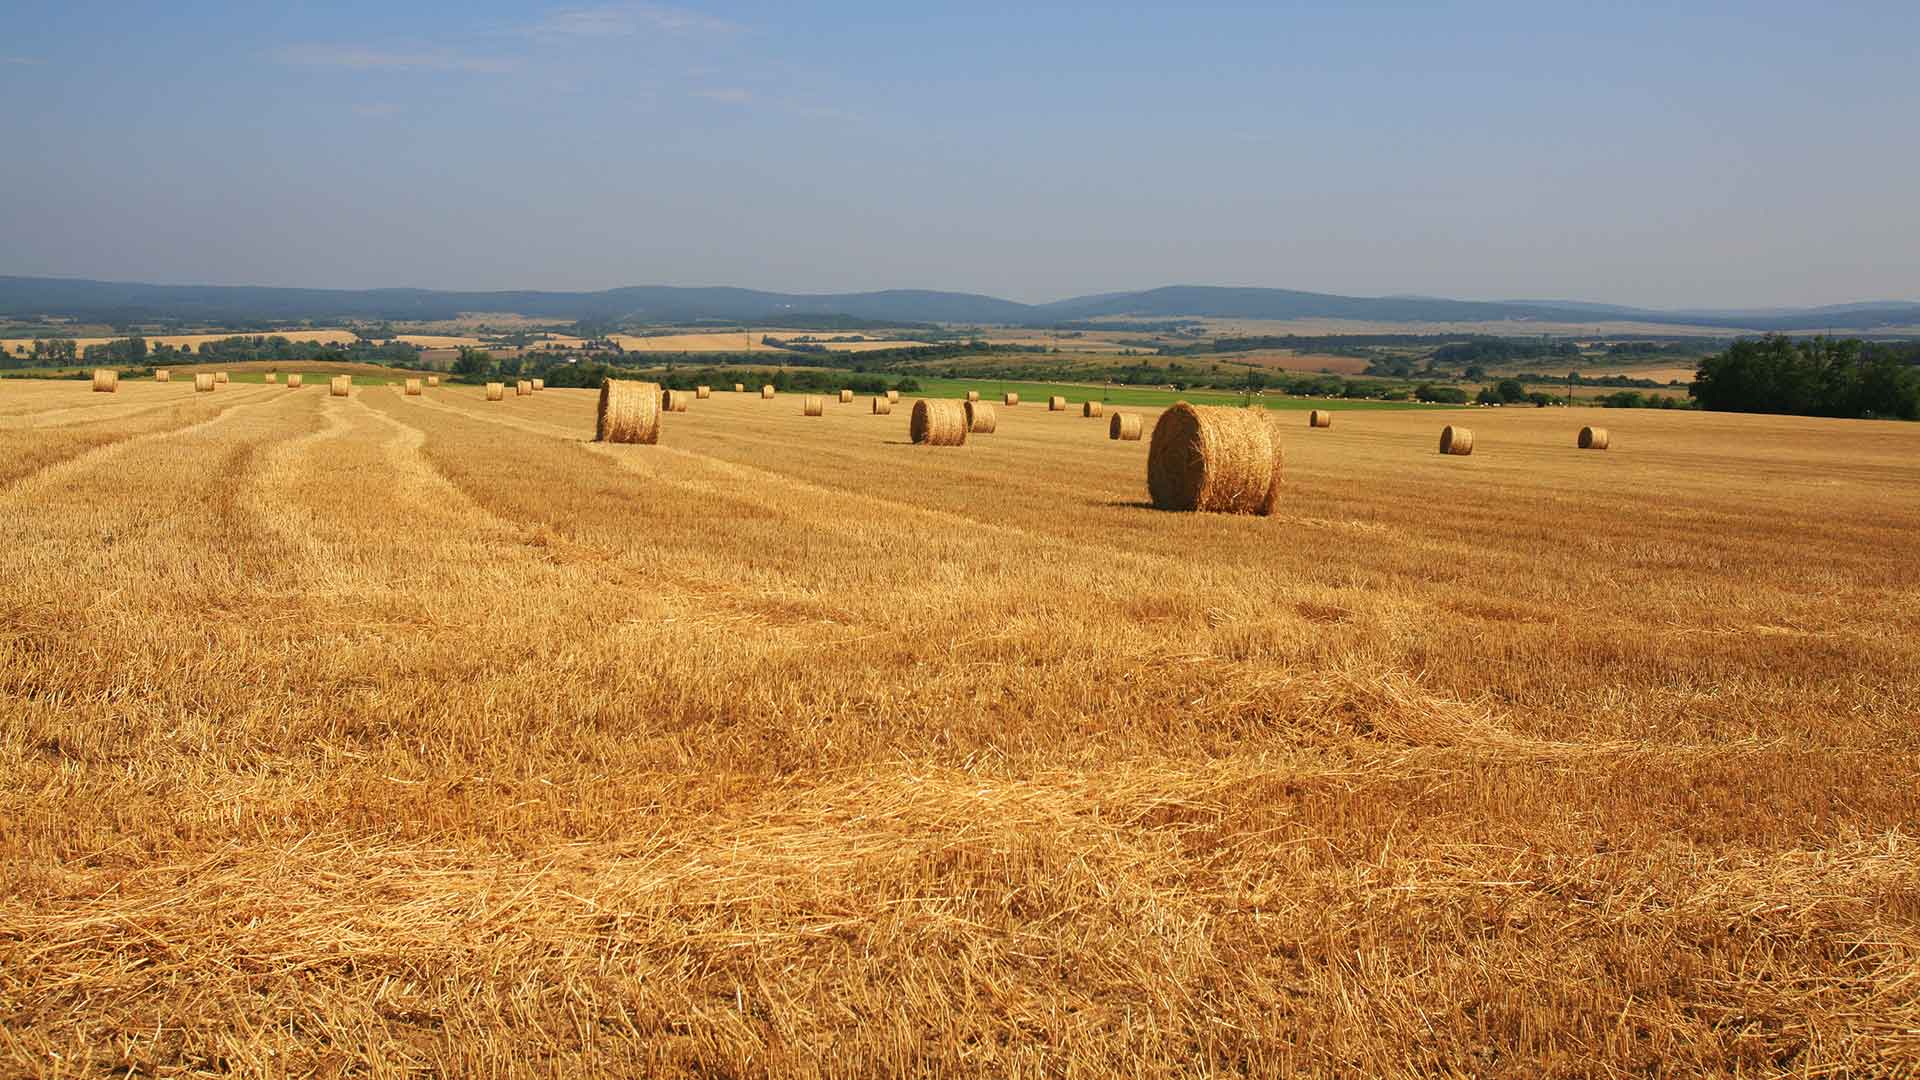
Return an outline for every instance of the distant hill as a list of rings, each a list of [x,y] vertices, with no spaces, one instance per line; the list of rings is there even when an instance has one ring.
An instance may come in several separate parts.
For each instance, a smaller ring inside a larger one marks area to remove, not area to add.
[[[1574,301],[1466,301],[1417,296],[1353,297],[1290,290],[1185,285],[1080,297],[1034,306],[977,294],[922,290],[897,290],[836,294],[796,294],[723,287],[634,286],[595,292],[496,291],[458,292],[411,289],[336,290],[230,286],[171,286],[69,279],[0,276],[0,316],[58,315],[116,324],[178,318],[217,324],[339,319],[417,321],[448,319],[465,312],[511,312],[548,319],[674,323],[710,321],[776,325],[782,320],[842,319],[885,324],[932,323],[1043,325],[1124,316],[1156,318],[1335,319],[1375,322],[1632,322],[1720,327],[1740,331],[1870,331],[1879,328],[1920,325],[1920,302],[1881,301],[1803,309],[1662,311]]]

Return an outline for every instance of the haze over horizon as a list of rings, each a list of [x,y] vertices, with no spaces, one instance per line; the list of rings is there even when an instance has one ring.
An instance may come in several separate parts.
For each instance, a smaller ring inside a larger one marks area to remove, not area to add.
[[[916,288],[964,291],[1029,302],[1182,283],[1485,300],[1562,299],[1664,308],[1780,307],[1920,298],[1920,224],[1907,189],[1920,157],[1910,138],[1910,62],[1920,14],[1910,3],[1681,5],[1656,11],[1559,12],[1500,2],[1430,9],[1196,6],[1092,15],[1063,8],[907,10],[843,1],[800,12],[769,3],[329,5],[326,10],[268,11],[225,1],[126,11],[28,0],[0,13],[0,137],[11,150],[0,200],[0,273],[147,282],[341,288],[598,290],[630,285],[715,285],[814,293]]]

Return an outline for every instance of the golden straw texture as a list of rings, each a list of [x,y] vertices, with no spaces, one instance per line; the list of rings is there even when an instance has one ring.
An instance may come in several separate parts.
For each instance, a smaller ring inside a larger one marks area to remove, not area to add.
[[[329,390],[330,396],[339,397],[348,397],[351,383],[351,377],[346,375],[339,375],[331,378],[329,384]]]
[[[775,388],[770,384],[762,385],[760,393],[762,399],[772,399],[775,395]]]
[[[663,390],[660,396],[661,410],[667,412],[687,412],[692,396],[690,392],[681,390]]]
[[[1309,427],[1314,428],[1330,428],[1333,420],[1332,411],[1316,409],[1309,412]]]
[[[423,392],[423,381],[418,378],[409,378],[405,380],[404,389],[405,396],[422,396]]]
[[[997,426],[997,415],[993,405],[976,400],[970,400],[962,403],[967,424],[968,431],[972,433],[993,433]]]
[[[155,382],[162,383],[170,382],[171,374],[169,369],[156,369],[154,372],[154,378]]]
[[[517,380],[515,387],[515,392],[516,396],[530,396],[533,392],[532,384],[530,380]]]
[[[1610,442],[1610,435],[1608,429],[1588,426],[1581,429],[1578,438],[1578,446],[1582,449],[1590,449],[1603,450],[1608,449]]]
[[[968,425],[963,403],[958,401],[920,399],[914,403],[910,423],[910,435],[913,443],[934,446],[956,446],[965,444],[968,431]]]
[[[1003,405],[1010,406],[1017,406],[1020,401],[1020,395],[1016,392],[1008,392],[1003,395]]]
[[[213,392],[218,385],[211,373],[197,373],[194,377],[195,392]]]
[[[118,388],[119,376],[117,370],[107,369],[95,369],[92,374],[92,390],[96,392],[115,393]]]
[[[1065,411],[1067,407],[1067,399],[1063,396],[1056,395],[1049,397],[1048,406],[1049,411]]]
[[[502,401],[504,398],[504,383],[495,382],[493,383],[488,383],[486,387],[486,399],[489,401]]]
[[[300,388],[303,384],[303,378],[301,374],[294,373],[288,375],[285,385],[289,388]]]
[[[824,414],[824,398],[817,395],[808,395],[803,398],[803,416],[820,416]]]
[[[1148,454],[1147,479],[1152,503],[1161,509],[1270,514],[1277,501],[1281,478],[1282,453],[1277,420],[1265,408],[1196,407],[1181,401],[1162,414],[1154,429]]]
[[[1473,433],[1470,429],[1449,425],[1444,428],[1440,438],[1439,450],[1442,455],[1463,456],[1471,455],[1473,448]]]
[[[1133,413],[1115,412],[1111,417],[1109,428],[1110,440],[1137,441],[1141,439],[1143,430],[1143,417],[1139,414]]]
[[[839,402],[843,404],[851,404],[854,400],[854,392],[850,389],[843,389],[839,390]]]
[[[875,396],[872,400],[872,413],[878,415],[886,415],[891,413],[892,407],[892,402],[885,397],[879,396]]]
[[[1083,403],[1083,417],[1094,418],[1101,417],[1104,411],[1103,402],[1090,400]]]
[[[597,411],[596,442],[639,444],[657,444],[661,423],[661,391],[657,384],[630,380],[605,379],[601,389]]]
[[[703,400],[710,398],[712,391],[711,386],[705,385],[696,386],[695,393],[696,399]]]

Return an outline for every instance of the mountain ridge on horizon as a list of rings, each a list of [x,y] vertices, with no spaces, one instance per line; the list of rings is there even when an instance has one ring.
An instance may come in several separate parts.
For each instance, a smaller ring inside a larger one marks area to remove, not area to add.
[[[0,316],[58,315],[126,322],[158,318],[298,321],[330,318],[432,321],[478,311],[496,311],[579,321],[776,322],[781,315],[837,315],[880,321],[1000,324],[1031,326],[1114,318],[1233,318],[1281,321],[1312,318],[1394,323],[1449,322],[1561,322],[1625,321],[1746,331],[1866,330],[1920,325],[1920,301],[1866,301],[1801,308],[1656,309],[1570,300],[1473,301],[1411,295],[1362,297],[1274,288],[1181,285],[1081,296],[1032,305],[976,293],[923,289],[893,289],[846,293],[791,293],[723,286],[626,286],[598,291],[379,289],[354,290],[222,285],[164,285],[84,279],[0,275]]]

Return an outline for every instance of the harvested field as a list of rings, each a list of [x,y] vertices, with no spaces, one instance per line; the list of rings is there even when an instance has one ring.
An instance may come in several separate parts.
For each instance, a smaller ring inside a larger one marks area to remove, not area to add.
[[[934,452],[907,444],[905,416],[835,409],[826,420],[724,393],[661,419],[658,446],[593,443],[598,391],[553,388],[503,409],[463,384],[418,397],[361,381],[346,400],[240,382],[197,397],[187,379],[93,395],[85,382],[0,381],[0,808],[0,1074],[1105,1075],[1906,1075],[1920,1057],[1920,562],[1920,425],[1645,411],[1344,409],[1330,430],[1286,416],[1284,494],[1271,517],[1159,512],[1146,506],[1146,446],[1030,408],[1001,409],[997,434]],[[1454,417],[1475,428],[1473,457],[1440,458],[1433,438]],[[1582,424],[1611,429],[1606,454],[1574,447]]]

